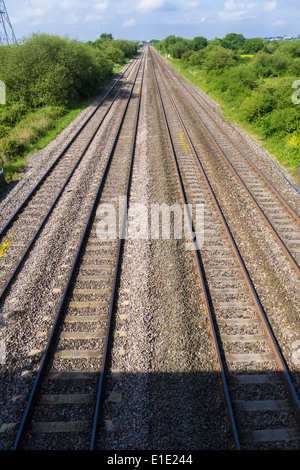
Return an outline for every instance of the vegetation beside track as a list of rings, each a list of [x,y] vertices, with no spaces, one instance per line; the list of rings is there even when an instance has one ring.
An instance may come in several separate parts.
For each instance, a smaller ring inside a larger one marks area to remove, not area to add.
[[[260,38],[245,39],[241,34],[232,33],[221,39],[208,40],[202,36],[189,40],[180,37],[170,36],[163,40],[155,43],[155,48],[171,62],[180,73],[218,102],[229,120],[234,121],[249,132],[294,176],[300,163],[300,102],[298,92],[300,85],[295,83],[293,89],[293,83],[300,80],[300,40],[271,42]]]
[[[103,34],[95,42],[81,43],[76,40],[45,34],[35,34],[23,40],[22,44],[11,46],[0,46],[0,80],[6,84],[6,103],[0,106],[0,154],[4,161],[4,168],[6,181],[10,181],[18,178],[26,162],[26,157],[44,147],[51,141],[91,102],[96,95],[107,83],[137,52],[137,43],[123,40],[114,40],[110,34]]]

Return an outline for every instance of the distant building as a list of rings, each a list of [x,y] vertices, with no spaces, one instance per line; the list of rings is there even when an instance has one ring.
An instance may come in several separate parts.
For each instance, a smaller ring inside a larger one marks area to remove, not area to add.
[[[271,37],[267,37],[264,39],[271,41],[285,41],[300,40],[300,35],[293,35],[289,36],[285,35],[283,36]]]

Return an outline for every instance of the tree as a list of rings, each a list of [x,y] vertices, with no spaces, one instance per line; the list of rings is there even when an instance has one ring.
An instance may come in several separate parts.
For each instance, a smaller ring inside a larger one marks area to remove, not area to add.
[[[184,53],[185,52],[189,49],[187,41],[183,40],[180,40],[175,43],[175,44],[171,46],[170,51],[173,58],[178,58],[180,59]]]
[[[263,39],[261,38],[251,38],[249,39],[244,40],[243,51],[245,54],[253,54],[261,50],[265,49],[265,43]]]
[[[206,38],[202,36],[198,36],[194,38],[192,42],[193,44],[193,50],[196,51],[197,51],[206,47],[208,43]]]
[[[239,51],[237,50],[243,49],[243,47],[245,40],[244,36],[242,34],[230,33],[226,35],[224,39],[222,39],[221,45],[225,48],[234,50],[235,51]]]
[[[107,34],[108,33],[102,33],[100,36],[100,40],[107,41],[105,40],[111,41],[109,40],[113,40],[113,37],[111,33]]]
[[[201,50],[193,52],[192,53],[189,57],[188,60],[189,64],[193,66],[202,66],[205,60],[206,56],[206,49],[201,49]]]
[[[204,64],[205,67],[208,72],[213,71],[219,73],[226,69],[227,69],[238,64],[235,58],[234,52],[225,48],[221,46],[215,46],[206,51],[207,52]]]

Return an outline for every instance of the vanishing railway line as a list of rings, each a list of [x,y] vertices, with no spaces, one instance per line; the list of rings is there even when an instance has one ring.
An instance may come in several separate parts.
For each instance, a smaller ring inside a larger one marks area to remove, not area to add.
[[[219,165],[221,159],[233,174],[261,215],[267,226],[274,236],[277,242],[283,250],[288,259],[295,270],[296,274],[300,277],[300,216],[258,168],[251,159],[226,132],[190,89],[183,82],[178,76],[167,72],[167,79],[171,80],[170,87],[178,98],[183,100],[183,113],[187,114],[184,107],[186,104],[191,117],[196,119],[203,131],[201,135],[207,145],[214,149],[215,161],[215,167]],[[176,84],[180,84],[179,88]]]
[[[277,242],[280,251],[291,265],[291,272],[299,278],[300,242],[299,216],[291,204],[287,202],[213,118],[191,89],[154,50],[146,48],[129,65],[22,204],[1,229],[0,238],[8,243],[7,255],[0,258],[0,302],[10,301],[11,289],[27,258],[71,181],[85,159],[101,127],[107,125],[106,145],[101,154],[101,172],[96,163],[97,157],[92,155],[86,168],[96,170],[84,187],[90,189],[92,203],[82,210],[84,217],[80,217],[79,236],[74,247],[67,278],[63,288],[56,289],[60,301],[29,392],[22,406],[22,417],[15,427],[13,449],[96,449],[99,439],[105,448],[105,383],[113,331],[116,306],[123,256],[126,223],[138,135],[142,141],[145,134],[139,135],[143,91],[146,77],[148,100],[161,118],[160,138],[164,143],[164,153],[154,157],[163,161],[174,177],[182,207],[205,207],[204,242],[198,246],[196,221],[192,212],[186,211],[192,243],[196,274],[188,272],[189,279],[200,285],[201,295],[197,307],[200,313],[206,314],[214,348],[210,354],[217,359],[221,393],[231,434],[230,440],[236,449],[300,449],[300,403],[294,381],[242,255],[216,188],[223,181],[239,194],[247,195],[247,203],[256,212]],[[104,239],[98,231],[104,216],[100,206],[114,205],[120,224],[116,239]],[[155,341],[150,329],[148,342]],[[153,315],[160,317],[161,312],[155,308]],[[139,283],[138,274],[131,273],[135,280]],[[74,212],[81,206],[74,201]],[[119,208],[120,197],[126,204]],[[161,272],[155,272],[154,276],[160,279]],[[78,220],[70,213],[70,220]],[[66,231],[68,238],[72,230]]]
[[[79,447],[94,449],[97,443],[102,399],[102,389],[115,297],[115,292],[122,252],[123,237],[113,240],[100,240],[97,235],[97,224],[101,219],[96,212],[100,204],[111,203],[114,198],[127,197],[129,189],[139,117],[140,99],[142,90],[144,69],[143,55],[134,69],[135,74],[118,129],[82,236],[72,268],[41,363],[14,445],[14,449],[35,447],[38,441],[41,448],[52,448],[52,434],[63,433],[63,448],[70,449]],[[125,221],[126,205],[123,213],[119,214],[123,226]],[[63,365],[63,372],[57,372],[57,364]],[[72,419],[66,420],[66,414],[73,411]],[[48,393],[52,386],[55,390],[55,394]],[[43,435],[41,443],[37,434]],[[118,175],[122,167],[122,177]]]
[[[0,234],[0,243],[9,246],[5,257],[1,257],[0,262],[1,274],[0,279],[0,300],[3,299],[38,237],[80,164],[84,159],[98,132],[117,99],[124,93],[124,88],[135,61],[131,61],[124,71],[118,77],[115,82],[81,126],[74,136],[67,144],[28,195],[1,229]],[[26,226],[26,231],[21,228]]]
[[[186,126],[173,97],[175,88],[168,84],[164,78],[162,62],[156,54],[152,54],[153,69],[177,174],[181,193],[184,205],[205,204],[206,216],[205,232],[209,239],[209,244],[199,250],[196,239],[193,220],[190,216],[190,233],[193,240],[199,278],[202,286],[215,347],[219,362],[228,409],[237,448],[253,448],[278,442],[285,442],[291,448],[297,448],[300,437],[300,402],[284,360],[279,349],[263,309],[215,195]],[[281,398],[271,399],[265,387],[275,383],[277,387],[275,396]],[[282,411],[288,414],[288,427],[282,427]],[[299,270],[299,266],[292,257],[294,269]],[[281,241],[286,253],[290,256],[289,251]],[[183,136],[186,136],[186,144],[182,145]],[[298,217],[292,210],[293,216]],[[256,401],[253,397],[260,397]]]

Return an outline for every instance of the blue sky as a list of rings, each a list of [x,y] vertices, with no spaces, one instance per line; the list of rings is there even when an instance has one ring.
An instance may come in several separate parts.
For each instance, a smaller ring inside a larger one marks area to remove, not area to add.
[[[17,39],[35,32],[42,32],[75,38],[81,41],[95,40],[100,32],[112,33],[113,37],[136,40],[145,39],[162,39],[171,34],[191,38],[201,34],[209,39],[216,37],[222,37],[231,32],[240,33],[247,37],[267,37],[271,36],[300,34],[300,0],[267,0],[263,1],[215,0],[123,0],[5,0],[6,5]]]

